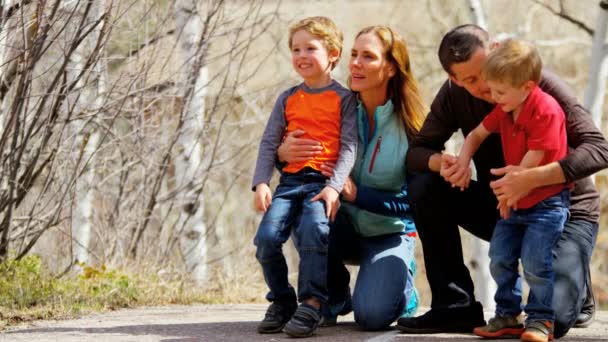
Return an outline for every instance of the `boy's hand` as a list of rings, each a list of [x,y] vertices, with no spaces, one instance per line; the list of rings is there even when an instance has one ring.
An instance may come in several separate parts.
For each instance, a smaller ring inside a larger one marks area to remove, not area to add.
[[[272,193],[268,185],[264,183],[259,183],[261,184],[256,185],[256,189],[254,197],[254,205],[255,209],[259,212],[263,212],[265,213],[271,204],[272,200]]]
[[[339,198],[339,194],[336,190],[329,186],[325,186],[321,192],[311,199],[311,202],[321,200],[325,200],[326,212],[326,217],[330,218],[330,222],[333,222],[334,220],[340,205]]]
[[[510,208],[507,203],[507,201],[499,201],[498,206],[497,204],[497,209],[499,209],[500,213],[500,217],[506,220],[507,219],[509,218]]]
[[[459,187],[463,191],[468,187],[470,182],[471,176],[470,165],[470,161],[465,158],[459,157],[457,158],[453,156],[445,155],[445,157],[442,156],[442,161],[441,174],[444,178],[447,181],[454,187]]]

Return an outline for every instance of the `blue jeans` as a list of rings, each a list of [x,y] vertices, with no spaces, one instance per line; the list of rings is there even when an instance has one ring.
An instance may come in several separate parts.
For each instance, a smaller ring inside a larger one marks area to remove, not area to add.
[[[491,259],[490,265],[491,273],[497,284],[497,290],[495,297],[497,315],[518,315],[521,311],[521,289],[518,270],[518,259],[521,258],[525,278],[530,288],[530,293],[524,310],[527,314],[527,321],[555,321],[555,313],[552,305],[554,286],[553,256],[552,250],[559,238],[568,217],[569,199],[569,190],[567,189],[554,196],[547,198],[529,209],[511,210],[509,220],[502,219],[498,221],[492,237],[489,254]]]
[[[314,297],[325,303],[327,299],[327,257],[329,233],[328,219],[326,215],[324,201],[309,201],[325,187],[326,178],[317,172],[305,170],[295,174],[287,174],[283,175],[273,197],[271,205],[263,217],[253,242],[257,246],[256,257],[262,267],[265,280],[270,290],[266,297],[270,301],[295,298],[295,292],[288,280],[288,271],[282,247],[289,237],[293,227],[294,244],[300,256],[298,287],[298,299],[302,301]]]
[[[555,275],[554,299],[553,304],[556,315],[554,336],[557,338],[564,336],[574,324],[586,299],[587,286],[591,286],[588,276],[592,251],[598,232],[598,223],[586,221],[581,219],[571,219],[564,225],[564,229],[553,251],[554,260],[553,264]]]
[[[414,259],[414,251],[416,238],[402,234],[391,234],[373,237],[362,237],[355,230],[349,216],[344,211],[340,210],[335,221],[331,226],[330,239],[328,279],[328,285],[330,293],[328,305],[330,312],[324,307],[324,315],[331,314],[335,315],[341,310],[331,310],[332,307],[343,308],[344,304],[350,301],[350,291],[349,286],[350,274],[343,263],[355,264],[360,266],[352,298],[352,304],[355,320],[363,330],[376,330],[385,329],[404,313],[409,301],[415,297],[415,291],[412,266]]]

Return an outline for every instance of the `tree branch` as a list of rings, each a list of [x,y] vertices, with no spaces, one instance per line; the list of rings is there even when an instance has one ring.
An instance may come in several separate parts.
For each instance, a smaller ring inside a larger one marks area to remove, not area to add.
[[[559,12],[544,2],[540,0],[533,0],[533,2],[545,8],[555,15],[573,24],[592,36],[594,35],[594,30],[588,26],[582,21],[571,16],[564,10],[562,2],[560,0],[560,7]]]

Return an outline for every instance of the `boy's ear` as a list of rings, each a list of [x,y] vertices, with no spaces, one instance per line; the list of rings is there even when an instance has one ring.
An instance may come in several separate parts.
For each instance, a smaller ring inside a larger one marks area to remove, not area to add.
[[[340,54],[340,51],[336,49],[335,49],[328,51],[328,57],[330,62],[332,63],[336,62],[339,58]]]
[[[535,88],[536,84],[537,83],[531,80],[528,80],[528,81],[524,83],[524,87],[527,92],[531,91]]]

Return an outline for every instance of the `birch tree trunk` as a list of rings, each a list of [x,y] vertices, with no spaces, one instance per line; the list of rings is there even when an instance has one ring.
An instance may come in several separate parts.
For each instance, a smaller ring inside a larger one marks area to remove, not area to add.
[[[92,65],[87,78],[83,77],[79,81],[78,87],[83,89],[77,99],[76,112],[79,117],[74,124],[74,128],[77,135],[75,141],[75,149],[76,159],[80,163],[75,167],[80,170],[78,179],[76,181],[74,199],[72,205],[72,221],[73,255],[74,260],[83,263],[89,263],[89,254],[94,215],[95,183],[96,166],[95,159],[95,152],[99,143],[100,135],[92,119],[88,121],[89,113],[99,113],[103,105],[103,98],[105,94],[106,80],[106,72],[103,47],[102,45],[97,62]],[[81,73],[85,67],[85,62],[92,50],[96,48],[96,41],[100,38],[102,27],[106,26],[101,22],[94,33],[87,38],[77,50],[73,58],[75,73]],[[92,22],[101,18],[105,11],[106,0],[95,0],[89,15]],[[92,115],[93,119],[99,115]]]
[[[206,235],[207,231],[204,220],[204,200],[201,187],[197,183],[202,179],[202,137],[204,125],[206,86],[208,82],[208,73],[204,59],[207,41],[204,36],[204,22],[197,6],[197,0],[177,0],[175,4],[175,13],[176,31],[179,38],[178,45],[181,69],[179,89],[182,96],[183,106],[181,115],[183,123],[179,132],[175,161],[175,183],[177,193],[176,200],[179,212],[176,225],[180,247],[187,269],[191,271],[193,276],[200,284],[208,280],[207,259],[208,250],[206,242]]]
[[[608,0],[602,0],[599,4],[598,18],[596,28],[593,37],[591,59],[589,69],[589,78],[585,92],[584,103],[585,107],[590,110],[596,125],[599,129],[602,129],[602,117],[606,86],[606,81],[608,77],[608,47],[606,43],[606,34],[608,26]]]
[[[496,290],[496,285],[490,273],[489,258],[489,243],[478,238],[473,238],[472,245],[473,252],[470,264],[474,272],[473,279],[475,286],[475,296],[482,304],[486,310],[492,310],[496,307],[493,297]],[[480,0],[469,0],[469,5],[471,12],[471,18],[475,24],[487,30],[487,23],[485,14]]]

